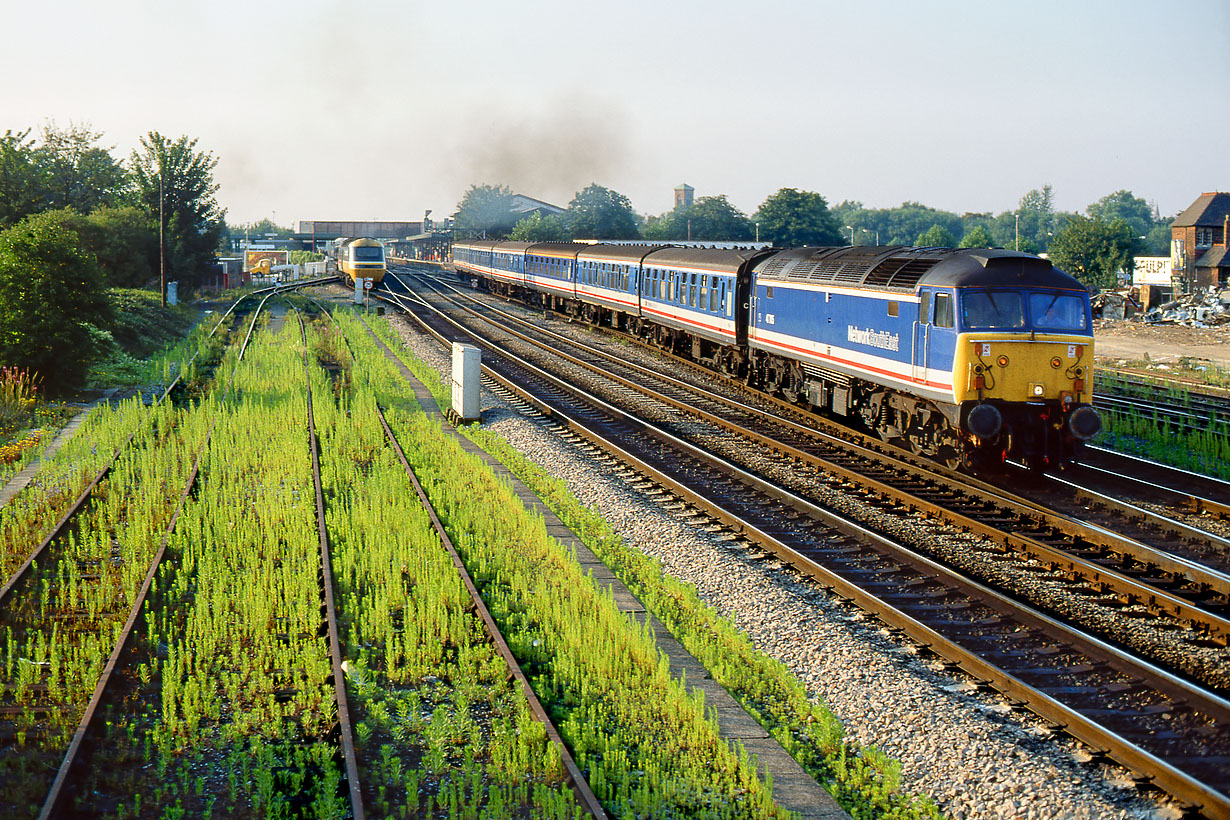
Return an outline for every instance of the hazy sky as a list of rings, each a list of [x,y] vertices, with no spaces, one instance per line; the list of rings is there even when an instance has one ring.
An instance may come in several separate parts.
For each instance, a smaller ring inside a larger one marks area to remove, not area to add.
[[[821,192],[832,206],[848,198],[885,208],[910,200],[958,212],[1012,210],[1026,190],[1051,183],[1059,209],[1077,210],[1124,187],[1173,216],[1202,192],[1230,188],[1230,0],[1088,0],[897,2],[631,0],[617,4],[532,0],[419,2],[415,0],[245,0],[0,0],[6,44],[1,52],[0,129],[89,123],[125,158],[147,131],[194,137],[220,160],[215,174],[229,222],[352,219],[411,220],[449,215],[471,183],[495,183],[562,206],[592,181],[626,194],[639,213],[658,214],[671,208],[673,187],[687,181],[699,196],[723,194],[749,215],[771,193],[786,186]]]

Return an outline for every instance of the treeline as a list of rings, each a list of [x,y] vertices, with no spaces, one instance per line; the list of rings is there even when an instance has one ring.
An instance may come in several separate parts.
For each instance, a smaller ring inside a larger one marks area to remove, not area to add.
[[[88,125],[72,125],[62,129],[49,122],[36,139],[27,131],[6,131],[0,142],[0,363],[36,372],[51,390],[78,386],[91,363],[111,352],[115,319],[105,289],[112,287],[159,287],[161,247],[165,249],[165,279],[179,282],[182,291],[194,290],[213,262],[215,252],[226,232],[212,174],[217,162],[211,153],[197,150],[195,138],[169,139],[155,131],[149,132],[126,160],[118,160]]]
[[[564,241],[574,239],[643,239],[653,241],[765,241],[779,247],[850,244],[1019,249],[1024,252],[1047,254],[1055,264],[1094,288],[1114,287],[1122,271],[1130,271],[1136,255],[1169,255],[1170,219],[1161,219],[1149,203],[1126,190],[1116,191],[1089,205],[1083,214],[1055,210],[1051,185],[1026,192],[1013,212],[956,214],[909,201],[897,208],[867,209],[858,201],[845,201],[831,208],[821,194],[786,187],[769,196],[751,216],[742,213],[722,195],[698,198],[691,206],[655,216],[636,215],[626,196],[594,183],[576,195],[563,214],[545,216],[538,212],[519,219],[512,191],[505,186],[473,185],[459,205],[454,226],[465,234],[528,241]]]

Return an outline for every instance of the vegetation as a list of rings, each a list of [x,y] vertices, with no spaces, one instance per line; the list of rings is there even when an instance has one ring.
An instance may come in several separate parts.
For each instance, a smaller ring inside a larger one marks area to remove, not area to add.
[[[140,148],[131,152],[130,165],[134,200],[157,226],[161,223],[165,236],[167,281],[179,281],[186,290],[196,289],[203,271],[213,264],[215,250],[221,240],[223,212],[214,198],[219,186],[213,181],[213,171],[219,160],[210,152],[196,150],[197,140],[184,136],[172,141],[155,130],[140,139]]]
[[[164,374],[161,363],[163,357],[151,358],[155,354],[181,342],[198,315],[195,309],[186,305],[162,306],[158,293],[136,289],[109,289],[106,296],[115,309],[115,320],[109,332],[109,344],[100,359],[89,371],[87,383],[96,388],[150,385],[161,381]]]
[[[1074,276],[1091,289],[1112,288],[1118,284],[1120,271],[1131,271],[1134,264],[1134,248],[1136,243],[1130,226],[1121,218],[1109,223],[1099,218],[1090,218],[1079,215],[1072,215],[1050,245],[1050,259],[1058,267]]]
[[[1208,418],[1206,424],[1180,425],[1168,418],[1146,409],[1134,407],[1127,410],[1102,410],[1103,429],[1097,440],[1103,446],[1169,465],[1219,478],[1230,480],[1230,425],[1213,417]],[[1110,373],[1100,373],[1098,389],[1124,396],[1156,399],[1157,395],[1153,390],[1127,382]],[[1190,391],[1174,384],[1158,381],[1159,385],[1167,387],[1167,398],[1177,407],[1192,408]],[[1217,376],[1212,376],[1209,383],[1216,383]]]
[[[79,386],[90,364],[105,352],[109,338],[106,331],[115,313],[106,298],[104,276],[96,260],[81,250],[78,236],[61,225],[54,212],[31,216],[0,234],[0,362],[36,373],[50,391],[57,392]]]
[[[513,192],[506,186],[485,185],[473,185],[467,190],[458,206],[454,224],[458,235],[481,234],[491,238],[506,236],[518,221],[513,210]]]
[[[100,145],[102,135],[86,125],[71,124],[65,129],[48,122],[37,141],[27,131],[7,131],[0,141],[0,364],[36,371],[49,391],[60,392],[79,387],[92,364],[118,354],[113,339],[123,348],[130,324],[108,304],[103,287],[146,287],[159,280],[159,226],[164,227],[167,280],[181,282],[181,295],[190,292],[213,262],[213,253],[225,229],[214,195],[218,189],[211,176],[218,160],[185,136],[173,141],[154,131],[145,137],[126,165],[113,158],[110,148]]]
[[[825,198],[818,193],[787,188],[783,188],[766,199],[752,219],[759,224],[759,236],[779,247],[796,247],[808,245],[843,245],[841,230],[834,215],[830,212]]]
[[[573,238],[606,239],[620,240],[638,238],[636,219],[629,200],[622,194],[596,184],[592,184],[574,197],[562,219]]]
[[[579,504],[561,481],[552,478],[501,439],[476,426],[463,431],[499,459],[543,499],[563,520],[706,667],[813,776],[826,785],[855,818],[884,817],[938,817],[938,809],[929,801],[904,795],[900,787],[900,765],[873,748],[859,749],[844,739],[842,726],[826,708],[809,700],[806,689],[783,665],[758,653],[743,633],[699,600],[695,588],[667,577],[655,561],[625,545],[598,513]],[[386,325],[375,329],[440,402],[446,402],[449,390],[435,371],[403,349]]]

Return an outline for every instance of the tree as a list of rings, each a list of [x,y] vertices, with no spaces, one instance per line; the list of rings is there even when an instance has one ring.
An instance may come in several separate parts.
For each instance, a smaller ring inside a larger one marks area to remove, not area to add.
[[[1130,271],[1134,265],[1134,237],[1131,227],[1121,219],[1110,223],[1074,214],[1050,244],[1049,258],[1054,265],[1070,273],[1091,289],[1113,287],[1117,284],[1120,271]]]
[[[47,189],[43,167],[38,162],[33,140],[29,139],[29,129],[21,132],[6,131],[0,142],[0,229],[14,225],[26,217],[45,209],[47,197]]]
[[[137,202],[157,228],[161,219],[165,236],[167,281],[178,280],[184,289],[194,289],[203,273],[211,267],[222,230],[224,213],[214,198],[218,188],[212,177],[218,160],[211,152],[196,151],[197,140],[182,136],[173,142],[154,130],[140,139],[140,149],[133,151],[130,162]]]
[[[454,224],[456,230],[483,233],[493,238],[506,236],[519,219],[513,210],[513,192],[505,186],[485,185],[473,185],[467,190],[458,206]]]
[[[148,287],[159,279],[157,226],[151,226],[145,214],[135,206],[110,207],[105,206],[96,209],[85,218],[85,225],[79,232],[83,248],[95,256],[104,273],[108,286],[124,288]]]
[[[934,209],[917,202],[906,202],[896,208],[872,210],[865,210],[847,215],[847,219],[839,224],[855,228],[855,241],[875,241],[887,245],[910,245],[916,242],[918,237],[930,230],[932,226],[938,225],[954,237],[963,234],[963,224],[961,218],[954,213]]]
[[[531,215],[520,220],[514,227],[509,235],[509,239],[519,241],[544,242],[567,241],[572,238],[562,219],[554,215],[545,216],[539,211],[534,211]]]
[[[1144,200],[1134,196],[1129,190],[1119,190],[1102,198],[1087,207],[1086,212],[1090,218],[1110,224],[1117,219],[1124,221],[1129,227],[1136,237],[1145,237],[1154,226],[1153,212],[1151,206]]]
[[[101,132],[93,132],[88,125],[71,124],[63,131],[50,122],[43,127],[41,146],[37,150],[38,161],[42,164],[48,193],[47,207],[56,208],[71,207],[82,213],[88,213],[101,205],[118,205],[129,186],[124,167],[110,155],[110,149],[95,145],[102,137]]]
[[[290,238],[294,232],[291,228],[277,225],[270,218],[263,218],[257,222],[238,225],[231,229],[235,234],[245,234],[253,238],[264,238],[271,234],[277,238]]]
[[[0,234],[0,361],[37,372],[50,390],[63,390],[79,386],[90,364],[110,346],[110,335],[105,329],[113,318],[106,296],[103,273],[97,262],[79,247],[79,237],[60,223],[64,212],[51,212],[31,216]]]
[[[600,239],[633,239],[638,237],[637,224],[629,199],[624,195],[596,184],[591,184],[573,198],[564,217],[573,237]]]
[[[752,227],[748,218],[728,201],[725,195],[703,197],[695,201],[691,208],[675,212],[672,216],[675,230],[683,229],[684,237],[674,237],[696,240],[725,241],[746,241],[752,239]]]
[[[1019,250],[1035,253],[1045,250],[1057,228],[1053,200],[1053,187],[1047,183],[1040,189],[1032,189],[1021,198],[1016,213],[1000,216],[1004,222],[1011,220],[1005,227],[1011,227],[1011,240],[1004,243],[1005,247],[1017,249],[1019,240]]]
[[[842,245],[841,229],[833,214],[829,210],[825,198],[818,193],[790,188],[783,188],[766,198],[752,219],[759,224],[759,236],[779,247],[795,247],[809,245]]]
[[[958,245],[959,248],[988,248],[993,247],[992,242],[992,237],[986,228],[981,225],[976,225],[965,233]]]
[[[917,237],[915,244],[921,247],[937,247],[950,248],[955,247],[957,243],[955,238],[951,232],[944,227],[938,224],[933,224],[928,230]]]

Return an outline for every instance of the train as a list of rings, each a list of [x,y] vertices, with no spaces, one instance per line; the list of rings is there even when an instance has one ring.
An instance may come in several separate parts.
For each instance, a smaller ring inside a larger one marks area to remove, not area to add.
[[[373,286],[383,281],[387,268],[385,249],[383,244],[375,239],[365,238],[339,238],[332,245],[330,254],[336,260],[339,272],[352,286],[356,279],[373,279]]]
[[[472,241],[453,244],[452,267],[471,284],[594,324],[608,325],[812,411],[842,418],[884,439],[950,467],[981,472],[1015,460],[1037,470],[1077,463],[1083,445],[1101,430],[1101,417],[1092,406],[1093,336],[1089,292],[1080,282],[1039,256],[1007,250],[892,246],[843,246],[784,249],[724,249],[662,245]]]

